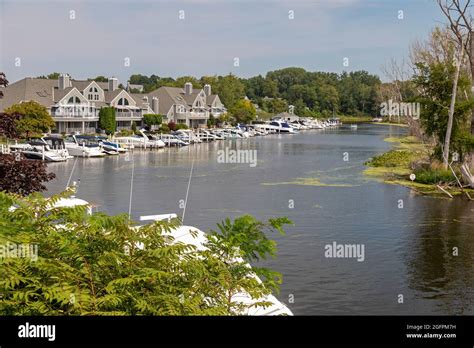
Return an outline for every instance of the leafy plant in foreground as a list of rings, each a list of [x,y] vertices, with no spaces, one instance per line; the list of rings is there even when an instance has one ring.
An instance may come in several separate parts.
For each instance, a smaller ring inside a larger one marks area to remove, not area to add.
[[[213,231],[207,238],[207,248],[198,249],[194,246],[175,242],[168,232],[179,227],[180,221],[159,221],[140,227],[131,225],[127,215],[109,216],[103,213],[87,214],[86,206],[77,206],[70,208],[55,208],[54,204],[72,193],[66,192],[47,199],[36,193],[26,197],[0,192],[0,246],[11,245],[35,245],[38,249],[37,259],[0,255],[0,315],[231,315],[244,313],[249,305],[240,303],[232,297],[244,290],[256,299],[276,288],[280,278],[276,273],[265,269],[256,269],[257,273],[268,276],[261,283],[246,262],[275,255],[276,244],[265,236],[264,230],[282,230],[282,226],[290,221],[285,218],[270,220],[266,225],[249,216],[238,218],[233,222],[227,220],[220,224],[219,232]],[[257,305],[268,305],[260,301]]]

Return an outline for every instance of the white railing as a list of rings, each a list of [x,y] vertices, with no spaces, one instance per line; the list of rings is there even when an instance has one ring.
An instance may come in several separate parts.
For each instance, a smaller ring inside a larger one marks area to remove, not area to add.
[[[82,108],[80,107],[66,107],[64,108],[60,108],[52,111],[51,113],[52,117],[69,117],[90,118],[97,118],[98,116],[98,110],[95,109],[91,110],[87,107]]]
[[[195,118],[209,118],[209,112],[207,111],[205,112],[191,112],[181,113],[177,113],[177,117],[178,119]]]
[[[117,119],[122,118],[135,118],[139,119],[142,118],[142,113],[140,112],[129,111],[125,112],[117,112],[116,110],[116,115],[115,115]]]

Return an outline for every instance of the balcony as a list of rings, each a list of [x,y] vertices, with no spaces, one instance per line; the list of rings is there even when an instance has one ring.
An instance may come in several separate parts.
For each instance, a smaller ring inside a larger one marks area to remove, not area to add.
[[[176,113],[177,119],[205,119],[209,118],[209,113],[208,111],[198,112],[192,111],[194,112]]]
[[[120,111],[116,110],[115,117],[116,115],[116,120],[141,120],[142,118],[142,112],[140,111],[135,111],[131,110],[125,111]]]
[[[53,108],[51,111],[51,116],[57,119],[67,119],[82,120],[80,119],[89,120],[94,120],[98,119],[98,115],[99,111],[93,107],[83,106],[85,107],[77,106],[68,106],[66,107]]]

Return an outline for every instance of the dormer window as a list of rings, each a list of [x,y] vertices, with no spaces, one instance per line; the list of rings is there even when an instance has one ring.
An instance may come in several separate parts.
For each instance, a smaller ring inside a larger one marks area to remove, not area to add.
[[[90,100],[94,100],[98,101],[99,99],[99,92],[97,88],[98,87],[90,87],[88,90],[87,99]]]
[[[118,105],[124,106],[128,106],[129,104],[129,102],[127,98],[120,98],[118,102]]]
[[[76,96],[71,96],[73,97],[70,97],[67,103],[70,104],[79,104],[81,103],[80,99]]]

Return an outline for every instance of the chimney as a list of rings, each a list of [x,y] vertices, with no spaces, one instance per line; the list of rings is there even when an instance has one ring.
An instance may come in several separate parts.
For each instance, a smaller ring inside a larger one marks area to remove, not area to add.
[[[186,82],[184,87],[185,93],[185,95],[191,95],[193,90],[193,87],[191,82]]]
[[[114,77],[108,79],[108,91],[110,92],[116,90],[118,87],[118,79]]]
[[[152,100],[152,109],[155,114],[159,114],[159,99],[157,97],[153,97]]]
[[[58,82],[58,86],[59,90],[63,90],[69,87],[71,87],[70,78],[68,74],[60,74],[59,77]]]
[[[204,90],[205,94],[207,97],[211,95],[211,85],[207,84],[204,86]]]

